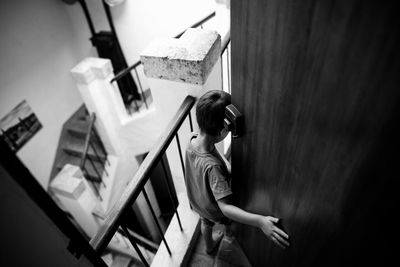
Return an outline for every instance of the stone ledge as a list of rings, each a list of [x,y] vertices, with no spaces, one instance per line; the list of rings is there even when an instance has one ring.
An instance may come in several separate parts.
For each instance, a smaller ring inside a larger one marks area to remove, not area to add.
[[[144,66],[144,71],[147,77],[196,84],[203,85],[207,79],[213,67],[219,58],[221,49],[221,37],[217,32],[203,29],[196,29],[190,28],[182,35],[180,39],[171,38],[167,39],[159,39],[152,42],[141,54],[141,60]]]
[[[79,63],[70,71],[75,81],[80,84],[90,84],[93,80],[98,79],[104,79],[113,72],[113,68],[109,59],[89,57],[83,60]]]
[[[56,176],[50,184],[50,187],[53,192],[64,196],[72,199],[76,199],[80,197],[84,191],[85,191],[86,187],[83,180],[83,175],[79,167],[70,164],[66,164],[60,172]]]

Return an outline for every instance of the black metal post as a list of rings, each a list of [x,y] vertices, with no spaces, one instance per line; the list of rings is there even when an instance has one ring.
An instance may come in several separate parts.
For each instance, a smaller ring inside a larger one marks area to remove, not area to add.
[[[106,15],[111,31],[115,38],[119,47],[121,48],[119,40],[117,35],[115,27],[113,21],[111,13],[110,8],[106,3],[104,0],[102,1],[103,5]],[[122,59],[123,61],[125,66],[127,67],[127,63],[124,55],[122,49],[121,50],[122,55]]]
[[[134,68],[134,69],[138,83],[140,92],[141,92],[142,98],[145,104],[146,108],[147,110],[148,108],[148,106],[146,98],[144,94],[144,93],[140,80],[138,73],[136,68]]]
[[[175,202],[172,195],[173,189],[172,191],[173,186],[170,183],[166,168],[164,162],[163,158],[160,159],[161,163],[164,173],[165,178],[167,183],[167,186],[170,198],[172,203],[174,207],[175,215],[176,213],[177,218],[181,231],[183,231],[183,230],[180,219],[177,209],[178,203],[175,203]]]
[[[152,215],[156,223],[158,230],[165,245],[170,256],[172,255],[172,254],[168,245],[165,239],[164,235],[160,226],[156,215],[152,207],[149,199],[146,192],[144,187],[143,186],[142,192],[149,207]]]
[[[85,0],[79,0],[79,2],[81,5],[85,15],[87,21],[91,32],[91,35],[94,36],[96,34],[94,26],[92,21],[91,18],[89,11],[86,4]]]
[[[121,227],[123,231],[131,243],[135,250],[138,254],[143,264],[147,267],[149,267],[149,265],[142,253],[137,245],[135,241],[130,234],[124,222],[122,225],[121,223]]]
[[[192,120],[191,113],[189,110],[189,117],[190,129],[192,133],[193,131],[193,125]]]
[[[99,177],[99,181],[106,189],[106,186],[102,179],[102,176],[98,171],[95,165],[94,164],[93,160],[91,159],[89,155],[87,155],[87,158],[91,164],[94,170],[98,176]]]
[[[84,176],[88,182],[90,182],[97,195],[101,201],[103,200],[98,189],[94,183],[94,182],[87,178],[89,177],[89,176],[84,165],[83,166],[82,171],[84,175]]]
[[[183,171],[184,176],[185,175],[185,171],[183,158],[180,144],[179,137],[178,138],[178,133],[176,133],[175,137],[176,137],[178,149],[179,150],[179,154],[180,158]]]
[[[107,3],[103,0],[103,5],[106,15],[111,31],[116,41],[116,43],[121,54],[121,60],[123,65],[123,69],[127,68],[128,66],[127,62],[118,37],[116,29],[114,25],[110,8]],[[136,88],[130,86],[127,88],[133,95],[135,100],[139,97],[139,95]],[[134,77],[130,76],[131,82],[134,83],[133,78]],[[135,101],[135,105],[137,107],[137,111],[138,109],[137,104]],[[117,83],[120,85],[121,87],[121,83]]]
[[[105,157],[107,163],[110,167],[110,162],[108,160],[107,155],[108,155],[103,143],[102,144],[102,140],[101,140],[99,135],[96,129],[96,127],[93,127],[93,132],[102,150],[103,154]]]
[[[103,169],[103,172],[108,176],[109,176],[107,171],[106,170],[102,160],[97,152],[97,150],[96,150],[94,145],[90,142],[89,141],[89,145],[92,149],[95,154],[95,155],[97,159],[101,164]]]

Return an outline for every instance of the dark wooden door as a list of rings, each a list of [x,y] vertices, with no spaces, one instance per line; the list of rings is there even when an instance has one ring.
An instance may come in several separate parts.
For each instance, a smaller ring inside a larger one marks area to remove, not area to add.
[[[253,212],[283,218],[283,224],[291,238],[292,246],[284,251],[265,238],[260,230],[241,225],[237,227],[238,239],[254,266],[356,266],[362,262],[383,264],[395,256],[393,243],[397,227],[394,221],[397,209],[395,181],[398,177],[399,153],[399,101],[400,97],[399,74],[399,28],[396,19],[398,12],[394,5],[395,1],[367,1],[345,0],[340,1],[232,0],[231,7],[232,69],[232,101],[243,112],[245,119],[245,136],[232,142],[232,156],[233,187],[239,206]]]

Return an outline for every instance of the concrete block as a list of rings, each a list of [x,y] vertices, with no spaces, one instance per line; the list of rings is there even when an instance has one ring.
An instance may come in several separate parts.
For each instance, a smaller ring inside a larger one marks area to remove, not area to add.
[[[89,57],[83,60],[74,67],[71,71],[72,76],[77,83],[82,84],[89,84],[96,79],[104,79],[114,72],[113,70],[111,62],[109,59]]]
[[[215,31],[189,28],[179,39],[172,38],[166,39],[158,39],[152,42],[141,54],[141,60],[144,66],[144,71],[147,77],[155,78],[194,84],[203,85],[206,81],[212,69],[220,56],[221,46],[221,36]]]
[[[78,199],[83,192],[85,191],[86,187],[83,180],[83,175],[79,167],[68,164],[66,164],[63,168],[52,181],[50,186],[54,193],[57,193],[64,196],[68,197],[72,199]]]

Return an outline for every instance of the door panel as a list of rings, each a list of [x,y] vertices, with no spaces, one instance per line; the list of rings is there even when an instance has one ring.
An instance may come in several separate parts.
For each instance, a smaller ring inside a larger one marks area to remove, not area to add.
[[[257,229],[238,225],[238,238],[254,266],[336,266],[367,259],[381,263],[392,255],[387,239],[391,227],[395,225],[391,216],[395,209],[393,188],[394,176],[390,174],[398,160],[398,109],[400,96],[399,83],[399,33],[394,4],[390,3],[348,0],[344,1],[298,1],[276,0],[243,1],[233,0],[231,5],[232,33],[232,101],[243,112],[245,119],[245,136],[232,142],[232,167],[234,192],[239,206],[253,212],[283,218],[283,224],[291,237],[292,246],[284,251],[274,245]]]

